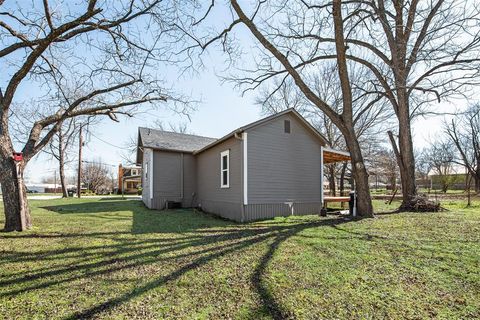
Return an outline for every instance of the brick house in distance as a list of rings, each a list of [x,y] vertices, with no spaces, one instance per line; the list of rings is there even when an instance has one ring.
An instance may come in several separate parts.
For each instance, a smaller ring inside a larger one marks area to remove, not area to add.
[[[141,188],[142,171],[141,167],[135,166],[127,167],[123,167],[121,163],[118,168],[118,194],[138,194],[140,186]]]

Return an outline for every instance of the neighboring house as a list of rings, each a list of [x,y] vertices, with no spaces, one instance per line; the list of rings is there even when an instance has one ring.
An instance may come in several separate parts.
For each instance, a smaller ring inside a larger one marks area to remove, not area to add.
[[[137,166],[131,167],[123,167],[121,163],[118,168],[118,194],[138,194],[140,188],[142,184],[142,168]]]
[[[199,207],[203,210],[229,219],[241,222],[294,214],[315,214],[321,211],[323,200],[323,163],[349,160],[349,154],[325,148],[325,140],[299,113],[291,108],[282,112],[242,127],[219,139],[156,130],[145,128],[139,128],[137,155],[137,164],[141,164],[144,170],[142,175],[143,201],[148,208],[164,209],[170,201],[180,202],[182,207]]]

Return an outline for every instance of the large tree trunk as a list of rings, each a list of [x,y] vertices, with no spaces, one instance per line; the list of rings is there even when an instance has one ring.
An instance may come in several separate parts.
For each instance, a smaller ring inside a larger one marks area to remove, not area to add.
[[[400,163],[399,164],[402,188],[402,194],[403,198],[401,208],[409,208],[412,200],[416,197],[417,193],[415,177],[415,167],[414,150],[413,145],[408,107],[399,109],[399,135]]]
[[[17,170],[16,165],[11,159],[7,159],[4,163],[0,165],[0,180],[2,191],[5,219],[4,231],[23,231],[31,227],[32,223],[26,193],[26,189],[23,182],[23,167],[19,166],[20,176],[20,180],[17,176]]]
[[[353,99],[351,86],[348,71],[348,67],[346,55],[346,49],[343,26],[343,20],[341,7],[342,3],[341,0],[334,0],[332,9],[334,24],[336,53],[337,57],[338,72],[342,91],[342,97],[343,111],[341,116],[344,126],[340,128],[345,138],[351,157],[353,175],[356,183],[357,201],[357,214],[363,217],[373,217],[373,208],[369,189],[368,176],[357,135],[356,136],[353,118]]]
[[[354,132],[349,132],[346,136],[347,145],[350,153],[352,166],[352,173],[355,183],[355,188],[357,199],[356,206],[357,204],[357,215],[364,217],[373,217],[374,215],[373,207],[369,188],[368,173],[364,164],[364,160],[361,151],[360,146]]]

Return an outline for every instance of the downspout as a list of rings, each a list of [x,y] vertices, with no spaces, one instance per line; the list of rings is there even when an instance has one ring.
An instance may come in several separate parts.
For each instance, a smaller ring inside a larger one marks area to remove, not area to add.
[[[154,171],[153,173],[154,163],[153,165],[154,157],[154,153],[152,149],[150,149],[150,174],[149,178],[150,194],[150,199],[153,203],[153,194],[154,196],[153,187],[153,177]],[[152,203],[151,202],[151,204],[152,207]]]
[[[181,199],[183,203],[184,197],[184,155],[185,154],[181,153],[181,182]]]
[[[242,141],[242,155],[243,153],[242,162],[242,176],[243,194],[242,199],[243,197],[243,202],[241,208],[241,222],[245,222],[245,208],[248,204],[248,144],[247,146],[248,140],[248,136],[247,132],[243,132],[240,137],[239,133],[235,132],[234,137],[237,139]]]
[[[320,170],[320,199],[321,211],[323,210],[324,200],[324,148],[325,147],[321,146],[320,151],[321,151],[320,164],[321,165]]]

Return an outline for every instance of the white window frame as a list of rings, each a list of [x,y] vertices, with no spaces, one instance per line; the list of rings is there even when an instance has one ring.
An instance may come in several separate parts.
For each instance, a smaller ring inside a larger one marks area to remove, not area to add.
[[[226,150],[220,153],[220,187],[223,188],[229,188],[230,176],[229,172],[230,168],[230,161],[229,150]],[[223,167],[223,159],[226,155],[227,159],[227,167],[225,170]],[[223,173],[226,172],[227,172],[227,182],[225,185],[223,182]]]
[[[131,169],[131,176],[135,176],[138,175],[138,169]]]

